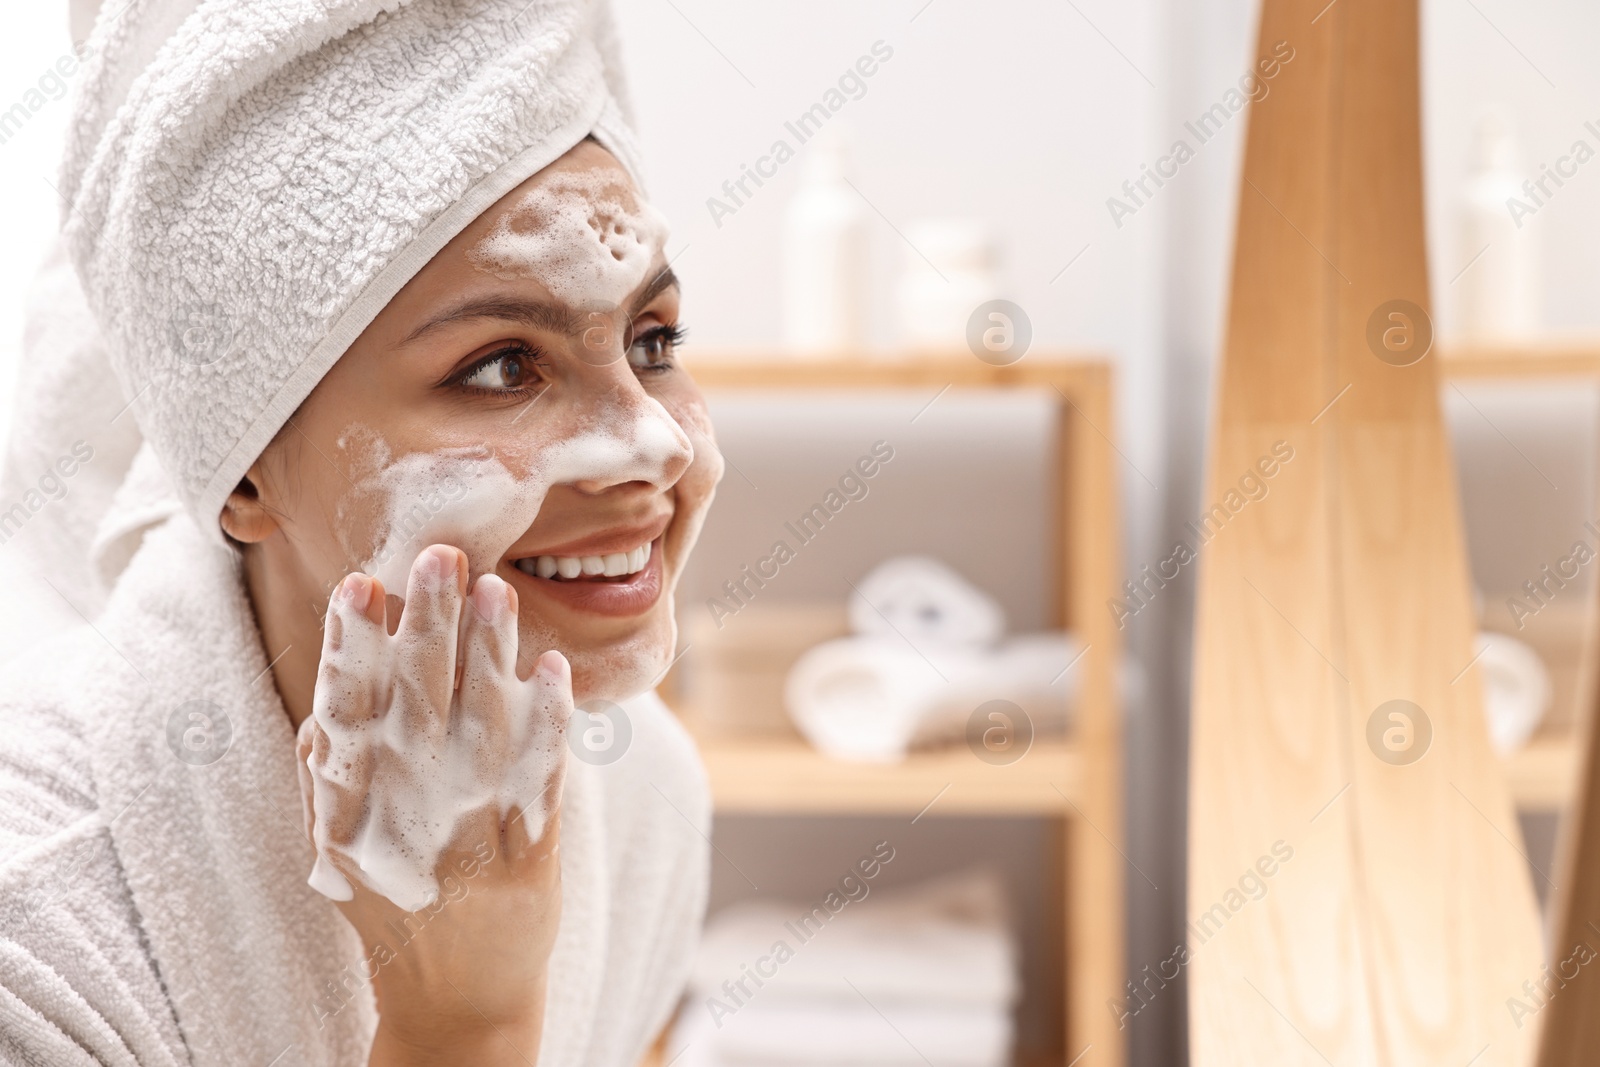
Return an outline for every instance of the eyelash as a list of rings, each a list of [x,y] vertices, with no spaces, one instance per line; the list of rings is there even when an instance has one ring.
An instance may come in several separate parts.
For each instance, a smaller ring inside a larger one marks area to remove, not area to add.
[[[647,342],[657,340],[664,342],[665,350],[659,362],[648,364],[643,367],[634,366],[635,372],[664,373],[674,368],[676,349],[684,342],[687,334],[687,328],[677,323],[654,326],[633,339],[635,347]]]
[[[509,357],[515,356],[522,361],[524,373],[531,367],[545,366],[541,353],[524,342],[518,340],[509,343],[476,361],[454,376],[451,383],[467,392],[480,395],[503,397],[528,395],[533,392],[532,384],[512,389],[497,389],[468,385],[467,382],[481,371]]]
[[[465,384],[481,371],[509,357],[515,356],[522,361],[524,374],[531,367],[540,367],[546,365],[541,353],[524,342],[519,340],[509,343],[479,359],[454,376],[451,383],[470,393],[503,397],[528,395],[534,391],[533,384],[512,389],[495,389]],[[676,348],[685,341],[687,328],[677,323],[652,327],[634,338],[633,348],[654,341],[664,342],[665,351],[658,361],[634,367],[636,373],[660,374],[672,370],[675,365],[674,355]]]

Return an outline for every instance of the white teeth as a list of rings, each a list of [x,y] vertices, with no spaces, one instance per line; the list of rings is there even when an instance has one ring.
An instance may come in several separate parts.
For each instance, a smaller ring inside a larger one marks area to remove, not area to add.
[[[548,555],[518,559],[514,565],[525,573],[543,578],[575,579],[581,576],[618,576],[634,574],[646,567],[651,555],[651,546],[648,542],[626,553],[611,553],[604,556],[560,557]]]

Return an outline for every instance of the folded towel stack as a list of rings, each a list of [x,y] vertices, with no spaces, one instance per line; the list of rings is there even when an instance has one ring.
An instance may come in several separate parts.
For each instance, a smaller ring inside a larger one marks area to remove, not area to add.
[[[668,1047],[679,1067],[928,1067],[999,1067],[1009,1061],[1013,1035],[1011,1009],[1017,995],[1016,950],[1007,929],[1002,888],[994,873],[973,870],[847,905],[819,926],[803,903],[742,903],[722,910],[709,922],[691,983],[690,998]]]

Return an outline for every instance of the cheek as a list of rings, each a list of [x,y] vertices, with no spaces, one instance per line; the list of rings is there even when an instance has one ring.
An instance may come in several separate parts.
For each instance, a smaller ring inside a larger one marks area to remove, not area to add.
[[[365,431],[366,441],[350,444],[351,474],[334,516],[341,549],[353,566],[379,579],[388,591],[403,595],[414,558],[431,543],[451,544],[466,552],[471,578],[493,569],[502,553],[526,530],[541,506],[547,482],[537,470],[513,472],[487,446],[439,446],[394,457],[392,448],[373,431]],[[358,442],[358,435],[352,431],[340,440]]]
[[[286,541],[311,579],[328,588],[359,567],[372,552],[387,519],[389,494],[370,484],[363,484],[361,454],[365,450],[344,436],[330,437],[311,450],[310,444],[285,451],[282,462],[269,467],[270,480],[263,488],[263,498],[281,518],[288,537]]]
[[[694,528],[697,532],[699,522],[710,505],[725,471],[725,463],[720,452],[709,441],[696,444],[695,459],[676,487],[678,507],[688,513],[687,517],[695,519]]]
[[[395,555],[397,546],[389,543],[396,529],[419,533],[427,515],[427,499],[411,499],[402,486],[385,476],[392,454],[383,438],[368,428],[356,426],[348,428],[340,437],[331,460],[345,471],[330,515],[333,533],[345,571],[376,571],[380,556]],[[388,592],[404,595],[403,582],[398,588],[392,585],[393,574],[382,574]]]
[[[679,507],[691,510],[702,510],[709,504],[715,488],[725,473],[725,462],[716,444],[714,428],[702,396],[695,390],[688,395],[676,399],[667,407],[693,444],[694,460],[676,485]]]
[[[387,494],[352,489],[340,497],[335,509],[335,521],[331,532],[340,566],[345,574],[363,569],[365,564],[381,549],[384,533],[390,526]],[[404,592],[391,589],[390,592]]]

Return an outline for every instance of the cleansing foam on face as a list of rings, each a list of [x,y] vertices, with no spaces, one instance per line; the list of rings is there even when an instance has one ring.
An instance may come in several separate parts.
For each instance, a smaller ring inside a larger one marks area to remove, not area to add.
[[[474,266],[504,280],[535,279],[543,282],[557,300],[575,308],[618,307],[642,282],[651,263],[665,242],[668,228],[664,219],[649,203],[642,201],[620,176],[602,171],[556,171],[524,193],[513,209],[500,216],[493,230],[467,254]]]
[[[349,427],[340,441],[358,460],[351,490],[338,509],[342,520],[366,517],[372,552],[360,569],[405,599],[395,635],[367,617],[367,602],[353,595],[348,578],[331,596],[312,714],[301,729],[320,729],[327,743],[307,759],[317,817],[314,838],[319,857],[309,884],[334,900],[351,900],[352,888],[328,856],[340,855],[368,888],[410,912],[430,904],[438,895],[437,869],[448,847],[471,849],[477,842],[462,840],[465,826],[484,813],[526,819],[530,839],[537,840],[557,804],[566,751],[562,732],[571,709],[570,681],[557,684],[538,670],[525,682],[518,678],[519,621],[506,582],[493,573],[509,549],[531,528],[552,485],[643,481],[667,492],[694,455],[687,437],[658,401],[648,397],[564,438],[553,424],[538,424],[547,439],[518,461],[506,461],[484,446],[449,448],[394,457],[383,438],[361,427]],[[472,595],[460,595],[454,554],[442,546],[456,546],[467,556]],[[336,824],[328,814],[360,797],[361,809],[352,824]]]

